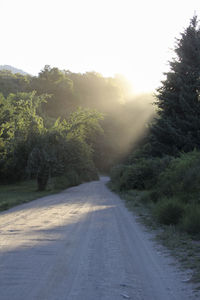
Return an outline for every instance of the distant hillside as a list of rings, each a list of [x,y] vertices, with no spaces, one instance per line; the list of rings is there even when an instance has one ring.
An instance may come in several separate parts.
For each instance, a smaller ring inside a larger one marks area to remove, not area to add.
[[[0,70],[8,70],[15,74],[15,73],[19,73],[23,75],[28,75],[28,73],[20,69],[18,69],[12,66],[8,65],[0,65]]]

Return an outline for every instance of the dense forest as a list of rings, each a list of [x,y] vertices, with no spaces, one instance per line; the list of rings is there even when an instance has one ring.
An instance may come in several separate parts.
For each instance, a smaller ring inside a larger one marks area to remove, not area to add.
[[[174,53],[175,57],[170,63],[170,71],[165,74],[165,80],[162,81],[162,85],[156,90],[155,100],[156,114],[149,126],[148,133],[136,150],[131,152],[124,162],[114,167],[111,173],[113,188],[119,191],[128,191],[135,190],[144,191],[141,197],[141,201],[151,206],[155,218],[162,224],[173,226],[177,226],[178,228],[191,234],[200,234],[200,195],[199,191],[200,173],[200,60],[200,29],[198,23],[197,16],[194,16],[189,25],[176,41]]]
[[[16,182],[27,179],[36,179],[38,183],[38,190],[44,190],[52,177],[66,182],[66,186],[74,185],[86,181],[98,178],[99,172],[108,172],[110,168],[125,156],[129,150],[139,141],[139,137],[146,132],[146,124],[153,114],[152,99],[150,95],[133,97],[128,83],[123,77],[106,78],[96,72],[89,72],[82,74],[45,66],[38,76],[31,76],[27,74],[13,73],[8,70],[0,70],[0,159],[0,180],[2,184]]]

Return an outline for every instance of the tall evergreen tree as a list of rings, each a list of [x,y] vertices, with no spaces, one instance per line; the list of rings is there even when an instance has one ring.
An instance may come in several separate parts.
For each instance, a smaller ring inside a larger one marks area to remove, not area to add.
[[[197,16],[193,16],[187,29],[181,34],[181,38],[177,39],[177,43],[175,49],[176,57],[170,63],[170,71],[164,75],[166,75],[166,79],[162,82],[162,86],[157,91],[156,102],[158,109],[158,116],[153,124],[151,128],[151,143],[153,155],[161,155],[165,154],[176,155],[180,151],[189,151],[195,148],[200,148],[200,28],[198,24]]]

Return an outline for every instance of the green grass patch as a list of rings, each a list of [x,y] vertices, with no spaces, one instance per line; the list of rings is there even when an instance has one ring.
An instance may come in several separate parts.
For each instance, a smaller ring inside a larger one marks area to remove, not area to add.
[[[98,178],[97,176],[93,178],[83,178],[73,171],[69,171],[66,175],[50,178],[47,185],[46,189],[43,191],[38,191],[38,188],[36,180],[29,180],[11,184],[4,185],[0,185],[0,211],[6,210],[14,206],[24,203],[43,197],[47,195],[53,194],[73,186],[75,186],[92,179],[97,180]]]
[[[44,191],[37,191],[37,184],[35,180],[28,180],[30,181],[25,181],[13,184],[4,185],[0,185],[0,211],[6,210],[14,206],[31,201],[44,196],[55,193],[64,188],[64,184],[61,184],[59,187],[55,188],[53,182],[49,183],[47,189]]]

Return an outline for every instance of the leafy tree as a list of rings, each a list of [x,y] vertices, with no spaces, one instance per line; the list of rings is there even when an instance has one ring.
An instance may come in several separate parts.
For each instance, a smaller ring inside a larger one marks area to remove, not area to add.
[[[44,94],[48,94],[51,96],[45,104],[43,104],[43,110],[48,116],[56,118],[61,117],[65,117],[69,115],[69,114],[75,107],[73,92],[73,83],[71,79],[64,73],[66,72],[61,71],[57,68],[51,68],[50,66],[46,65],[43,70],[39,73],[38,77],[33,77],[31,81],[31,86],[32,90],[36,90],[38,95]]]
[[[115,109],[120,107],[120,102],[123,102],[125,95],[124,88],[125,82],[117,78],[105,78],[100,74],[96,72],[87,72],[83,74],[67,72],[67,76],[73,81],[73,88],[76,101],[77,105],[83,107],[91,108],[92,109],[96,109],[101,112],[104,113],[112,111],[115,105]]]
[[[70,135],[73,136],[81,138],[84,141],[88,144],[92,146],[94,146],[96,136],[100,135],[104,132],[103,131],[100,125],[99,121],[103,119],[103,115],[95,110],[88,109],[84,109],[80,107],[77,110],[71,113],[69,118],[67,122],[67,131],[68,129]]]
[[[0,96],[0,175],[2,182],[24,178],[27,162],[31,158],[38,170],[30,174],[36,178],[40,168],[45,175],[46,169],[51,177],[68,172],[70,168],[80,171],[77,166],[78,162],[87,169],[83,160],[88,161],[88,174],[95,173],[93,163],[101,170],[106,171],[129,149],[129,144],[135,141],[132,137],[136,131],[139,132],[139,126],[130,126],[134,118],[134,125],[138,123],[138,114],[141,121],[142,110],[138,110],[138,105],[131,105],[124,102],[131,95],[126,82],[123,77],[106,78],[97,72],[74,73],[56,68],[51,68],[47,64],[37,77],[14,74],[5,70],[0,72],[0,91],[4,96]],[[71,160],[68,154],[68,149],[71,149]],[[56,144],[51,144],[54,139]],[[40,162],[44,162],[43,168]],[[77,144],[77,151],[74,150]],[[68,164],[69,168],[65,169]]]
[[[38,190],[43,190],[45,189],[50,176],[54,177],[64,175],[71,180],[72,173],[77,178],[76,183],[93,179],[97,179],[97,172],[93,162],[93,151],[92,144],[88,144],[87,137],[92,138],[92,134],[95,135],[96,131],[101,130],[100,126],[98,126],[98,115],[95,116],[90,110],[85,111],[80,109],[72,114],[69,121],[63,120],[64,121],[57,120],[52,128],[42,135],[38,136],[37,140],[28,158],[27,169],[31,177],[36,177],[38,184]]]
[[[170,71],[164,75],[166,75],[166,79],[162,82],[162,86],[157,91],[157,99],[156,103],[158,108],[158,118],[156,118],[151,128],[151,143],[153,155],[161,155],[165,154],[176,155],[180,151],[189,151],[195,148],[200,148],[200,142],[200,91],[200,30],[198,23],[197,16],[194,16],[191,21],[187,29],[181,34],[181,38],[177,40],[177,44],[175,49],[176,57],[170,63]]]
[[[45,101],[45,97],[41,96],[40,97],[36,96],[34,92],[30,93],[24,93],[10,94],[5,101],[1,111],[0,118],[0,140],[1,144],[0,155],[0,178],[2,182],[7,182],[15,180],[19,180],[25,177],[25,172],[27,161],[28,156],[33,146],[38,135],[39,135],[45,130],[43,124],[43,119],[38,115],[37,111],[42,102]]]
[[[31,76],[29,75],[24,75],[17,73],[13,74],[11,71],[5,70],[1,70],[0,73],[0,91],[6,98],[10,93],[14,93],[15,94],[19,92],[28,92],[30,89],[30,84]]]

